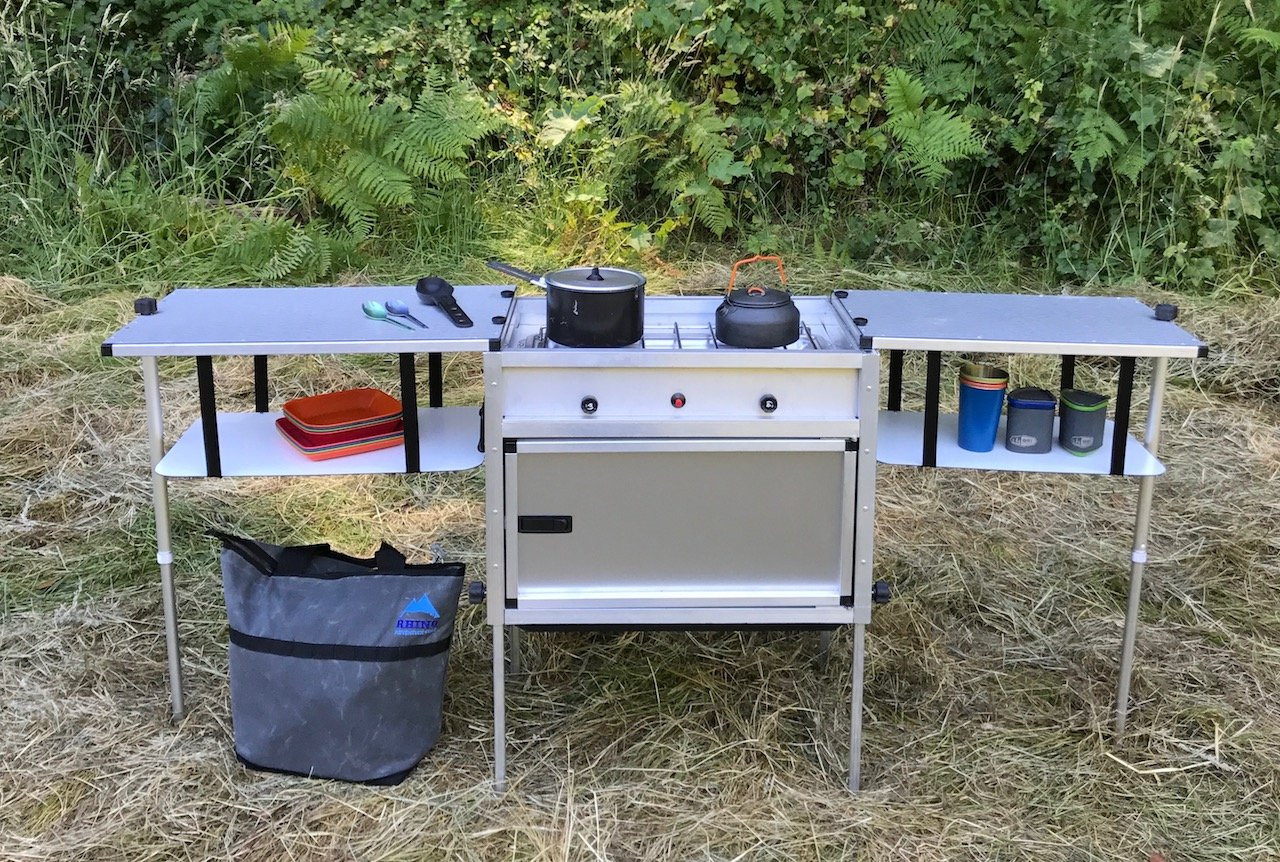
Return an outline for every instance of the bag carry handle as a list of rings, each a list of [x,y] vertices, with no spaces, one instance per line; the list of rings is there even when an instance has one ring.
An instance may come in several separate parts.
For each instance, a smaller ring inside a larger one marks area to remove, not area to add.
[[[332,547],[327,543],[285,547],[278,560],[272,574],[304,574],[318,555],[330,553]]]
[[[234,551],[265,575],[272,575],[276,566],[276,561],[257,544],[251,540],[211,528],[205,531],[206,535],[220,540],[226,548]]]
[[[316,557],[323,555],[331,555],[351,564],[368,567],[372,573],[404,574],[411,568],[403,552],[383,540],[371,560],[363,560],[334,553],[329,543],[284,547],[277,561],[252,540],[211,528],[206,531],[206,535],[218,539],[228,548],[238,553],[267,576],[280,575],[287,576],[305,575]]]
[[[373,560],[375,569],[381,573],[404,573],[408,564],[404,554],[384,540],[375,553]]]

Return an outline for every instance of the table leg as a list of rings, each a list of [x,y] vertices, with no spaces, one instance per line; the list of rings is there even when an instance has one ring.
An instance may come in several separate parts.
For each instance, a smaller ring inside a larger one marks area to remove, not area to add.
[[[1129,698],[1142,580],[1148,556],[1148,538],[1155,476],[1145,476],[1141,479],[1131,560],[1129,588],[1116,699],[1115,734],[1117,739],[1124,733],[1129,705]],[[1167,358],[1153,359],[1151,394],[1144,444],[1153,457],[1157,454],[1160,431],[1160,423],[1167,371]]]
[[[172,716],[179,721],[184,713],[179,635],[178,637],[176,598],[173,581],[171,535],[166,478],[157,472],[156,468],[164,454],[163,426],[156,357],[142,357],[143,380],[146,409],[154,512],[156,527],[157,560],[160,571]]]
[[[500,793],[507,789],[506,768],[505,718],[504,639],[504,627],[500,624],[492,625],[493,633],[492,653],[493,657],[493,700],[494,722],[494,790]]]
[[[855,624],[853,628],[853,649],[851,675],[851,706],[848,787],[851,792],[857,793],[860,789],[860,775],[861,769],[860,758],[862,735],[863,683],[865,656],[865,624]]]

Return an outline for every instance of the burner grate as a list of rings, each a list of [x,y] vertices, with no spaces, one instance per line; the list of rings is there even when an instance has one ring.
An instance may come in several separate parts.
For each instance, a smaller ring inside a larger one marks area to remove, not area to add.
[[[694,327],[693,333],[682,330],[678,321],[673,320],[669,322],[656,321],[646,326],[644,334],[638,343],[624,347],[612,349],[629,350],[747,350],[771,348],[735,348],[720,341],[715,337],[714,326],[710,321]],[[832,349],[833,341],[825,323],[818,323],[816,331],[809,323],[801,322],[801,338],[791,344],[771,349],[788,351]],[[544,327],[540,327],[532,338],[520,346],[533,348],[572,349],[550,340]]]

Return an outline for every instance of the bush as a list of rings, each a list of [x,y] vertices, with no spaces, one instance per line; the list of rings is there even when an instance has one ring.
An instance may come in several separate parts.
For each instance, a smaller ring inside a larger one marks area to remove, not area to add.
[[[105,2],[32,2],[0,12],[0,140],[7,145],[6,211],[12,222],[75,187],[74,208],[126,169],[154,191],[240,204],[227,218],[277,218],[259,235],[279,237],[265,270],[275,273],[297,256],[291,278],[333,263],[333,248],[354,249],[404,230],[464,181],[495,203],[542,224],[565,252],[660,245],[674,236],[712,235],[760,252],[778,243],[780,222],[801,227],[816,252],[841,260],[883,256],[972,261],[991,255],[1034,262],[1074,279],[1145,277],[1176,285],[1215,284],[1239,264],[1280,261],[1280,6],[1240,0],[904,0],[791,4],[776,0],[584,0],[489,3],[478,0],[147,0],[118,15]],[[89,181],[67,182],[76,154],[90,165]]]
[[[807,219],[839,251],[856,257],[881,250],[866,241],[858,212],[884,202],[913,221],[960,227],[951,253],[973,253],[987,237],[1073,277],[1144,275],[1198,283],[1239,258],[1280,259],[1280,6],[1241,2],[1058,0],[929,0],[890,3],[652,0],[619,6],[597,0],[492,4],[469,0],[406,3],[369,0],[324,38],[330,57],[354,68],[383,93],[413,90],[432,67],[457,67],[492,94],[526,137],[507,141],[509,150],[541,157],[577,182],[566,194],[600,201],[601,209],[669,229],[692,220],[718,234],[791,217]],[[907,242],[927,245],[932,231],[912,228]]]

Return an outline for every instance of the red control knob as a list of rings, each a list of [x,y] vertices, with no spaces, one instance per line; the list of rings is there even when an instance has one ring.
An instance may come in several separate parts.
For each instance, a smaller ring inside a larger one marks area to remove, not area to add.
[[[683,393],[677,392],[672,395],[670,401],[674,408],[683,408],[686,403],[686,398]]]

